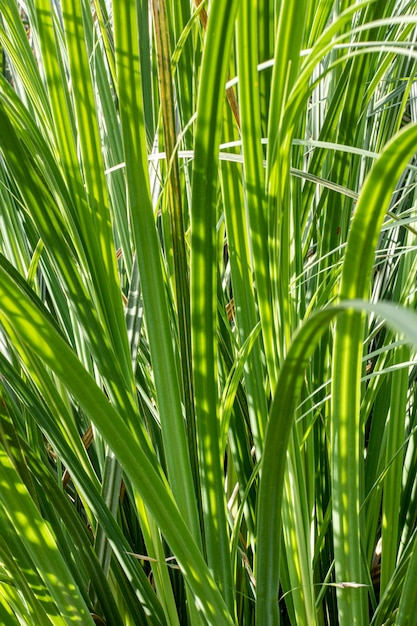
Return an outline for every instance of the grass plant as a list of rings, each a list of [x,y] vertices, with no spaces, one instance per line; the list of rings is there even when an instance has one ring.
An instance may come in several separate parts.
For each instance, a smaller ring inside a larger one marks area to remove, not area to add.
[[[204,1],[0,0],[0,551],[0,623],[21,625],[208,626],[410,626],[415,612],[414,583],[417,569],[416,288],[417,4],[412,0]]]

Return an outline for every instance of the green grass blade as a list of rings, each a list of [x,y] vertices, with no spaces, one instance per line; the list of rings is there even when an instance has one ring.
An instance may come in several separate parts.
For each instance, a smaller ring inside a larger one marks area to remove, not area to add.
[[[362,558],[361,535],[363,531],[359,513],[361,484],[363,473],[363,460],[361,456],[361,426],[359,420],[360,386],[363,333],[363,322],[361,316],[353,312],[347,312],[337,321],[334,345],[332,391],[332,456],[333,530],[337,581],[358,584],[366,583]],[[366,298],[368,294],[370,275],[378,237],[384,215],[387,210],[393,188],[414,151],[417,138],[417,126],[410,126],[402,131],[386,148],[380,158],[375,164],[361,192],[350,234],[343,266],[340,294],[341,299]],[[337,588],[340,617],[345,623],[364,624],[367,620],[366,594],[363,587]]]
[[[417,560],[416,541],[414,538],[413,549],[409,564],[407,569],[404,586],[403,587],[398,612],[395,622],[396,626],[405,626],[412,623],[417,609],[417,600],[415,592],[415,582],[417,574]]]
[[[243,147],[245,207],[248,218],[250,230],[249,247],[256,279],[257,297],[260,318],[262,322],[263,345],[270,379],[275,381],[277,369],[275,346],[276,340],[272,316],[270,276],[269,267],[270,261],[265,243],[267,236],[265,177],[263,165],[263,154],[261,142],[261,117],[259,97],[253,86],[258,83],[257,58],[258,36],[257,6],[252,1],[244,1],[241,5],[238,17],[237,39],[239,76],[246,77],[238,83],[241,123],[242,149]],[[226,212],[226,219],[233,220],[234,231],[228,225],[229,248],[231,245],[231,262],[235,246],[237,258],[241,259],[242,269],[237,272],[232,270],[232,277],[242,272],[242,286],[244,290],[239,302],[239,293],[236,294],[238,304],[237,311],[241,308],[242,312],[240,325],[249,323],[254,317],[251,278],[245,270],[243,262],[247,257],[248,251],[245,245],[245,222],[236,210],[232,210],[230,219]],[[259,436],[262,441],[265,423],[261,417],[261,429]],[[257,367],[255,358],[253,367]]]
[[[128,428],[63,339],[33,306],[27,295],[16,287],[4,270],[0,268],[0,288],[2,299],[1,321],[3,326],[24,352],[27,345],[49,366],[64,383],[68,390],[78,401],[118,458],[136,489],[140,493],[174,553],[196,598],[196,602],[208,621],[216,618],[220,623],[229,624],[233,623],[222,597],[214,582],[185,522],[179,511],[169,488],[148,456],[148,451],[143,450],[138,444],[134,445]]]
[[[191,228],[191,313],[193,368],[203,510],[208,565],[224,595],[229,610],[233,614],[234,596],[225,508],[223,465],[219,452],[220,436],[218,418],[217,360],[216,341],[217,294],[216,283],[216,203],[218,172],[218,158],[224,89],[229,63],[228,54],[231,45],[238,0],[233,0],[225,5],[221,0],[212,2],[206,37],[207,45],[204,49],[198,98],[192,185]]]
[[[181,379],[187,431],[187,440],[195,489],[200,513],[200,482],[198,464],[194,396],[192,373],[190,309],[190,292],[188,258],[186,252],[184,208],[181,191],[182,183],[176,146],[177,141],[175,95],[172,76],[168,13],[164,2],[153,2],[153,11],[156,35],[159,85],[165,149],[169,165],[168,172],[167,189],[170,232],[170,244],[166,256],[173,255],[177,327],[179,339],[179,349],[181,360]]]
[[[401,449],[405,436],[405,421],[409,376],[407,367],[393,372],[390,402],[390,411],[387,429],[386,459],[387,471],[384,477],[384,488],[382,518],[382,536],[381,575],[380,588],[382,594],[385,590],[395,570],[400,540],[399,516],[403,466],[403,454],[397,454]],[[402,346],[395,351],[393,362],[399,364],[410,359],[410,351],[408,346]]]
[[[291,347],[283,363],[271,407],[265,442],[257,506],[257,550],[255,575],[257,583],[257,600],[256,609],[257,623],[267,626],[277,626],[279,622],[278,596],[281,547],[281,531],[282,527],[281,512],[287,449],[292,426],[294,413],[308,360],[322,335],[336,313],[334,309],[328,309],[312,315],[291,342]]]
[[[119,88],[119,98],[123,103],[121,114],[131,221],[138,263],[153,368],[169,478],[179,507],[188,523],[193,537],[198,545],[201,539],[195,495],[184,426],[176,361],[174,357],[167,303],[161,262],[161,258],[150,195],[145,130],[143,124],[143,105],[140,91],[141,77],[138,42],[136,7],[119,3],[114,9],[116,56],[116,66]]]
[[[86,606],[57,548],[53,537],[46,524],[40,516],[12,464],[4,450],[0,450],[0,479],[2,487],[0,493],[0,499],[2,507],[2,517],[7,516],[12,524],[16,535],[21,538],[24,548],[37,565],[37,570],[50,597],[56,604],[56,613],[52,620],[56,625],[70,623],[89,624],[93,623]]]
[[[361,300],[351,300],[312,314],[293,338],[289,352],[283,364],[275,392],[266,435],[261,477],[257,506],[257,551],[256,570],[257,592],[257,623],[274,626],[279,623],[278,596],[281,546],[281,510],[286,462],[286,454],[293,421],[294,413],[303,381],[304,371],[316,346],[335,316],[346,315],[348,309],[357,314],[361,311],[374,312],[385,319],[392,329],[403,334],[411,344],[417,345],[416,314],[389,303],[372,304]],[[349,579],[340,582],[358,582]],[[349,586],[342,588],[343,592],[349,590]]]

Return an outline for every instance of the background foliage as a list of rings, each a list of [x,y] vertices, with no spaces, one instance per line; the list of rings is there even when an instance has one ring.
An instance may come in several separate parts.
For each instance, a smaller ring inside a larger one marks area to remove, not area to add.
[[[417,143],[416,1],[404,0],[199,1],[0,0],[0,395],[0,622],[6,624],[213,625],[409,625],[417,608],[414,586],[417,564],[415,349],[417,345],[415,152]]]

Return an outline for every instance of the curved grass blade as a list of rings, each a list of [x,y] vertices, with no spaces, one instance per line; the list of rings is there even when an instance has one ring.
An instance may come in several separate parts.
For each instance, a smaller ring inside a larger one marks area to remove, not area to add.
[[[274,400],[271,408],[266,434],[257,505],[257,552],[255,576],[257,585],[256,619],[258,624],[269,626],[277,626],[279,622],[278,598],[281,545],[281,530],[282,526],[281,515],[287,449],[294,416],[306,366],[320,338],[327,331],[328,326],[340,309],[330,308],[311,315],[293,339],[287,356],[282,365],[274,395]]]
[[[32,350],[59,377],[69,392],[79,403],[117,457],[135,488],[141,496],[173,551],[189,585],[194,594],[196,603],[208,621],[215,620],[222,624],[230,626],[233,622],[229,612],[185,521],[179,512],[170,488],[148,456],[148,452],[133,442],[130,430],[63,339],[34,306],[26,294],[15,285],[8,274],[0,267],[0,293],[2,300],[0,320],[5,331],[21,351]]]
[[[360,300],[347,301],[312,314],[297,332],[292,341],[291,346],[282,368],[274,395],[266,435],[257,506],[257,559],[255,576],[257,583],[257,623],[272,626],[279,624],[278,597],[281,544],[281,509],[287,448],[305,369],[316,346],[334,318],[351,311],[357,314],[361,311],[375,313],[385,320],[392,329],[403,335],[409,343],[417,346],[417,317],[415,313],[388,302],[374,304]],[[340,582],[342,591],[363,589],[360,582],[348,577]]]
[[[39,575],[45,588],[45,597],[56,604],[55,614],[52,618],[53,623],[63,625],[67,623],[92,624],[92,620],[84,601],[57,547],[52,534],[37,510],[29,494],[4,450],[0,450],[0,500],[2,508],[1,520],[3,528],[7,518],[14,529],[16,540],[21,542],[22,557],[26,553],[36,564],[35,572]],[[6,529],[4,537],[11,537]]]
[[[337,320],[333,352],[332,399],[332,469],[333,524],[336,573],[336,581],[366,582],[362,557],[360,507],[360,492],[363,473],[363,462],[361,438],[361,426],[359,421],[360,405],[361,366],[363,342],[363,317],[355,312],[347,312]],[[340,299],[367,298],[374,256],[380,229],[395,185],[413,153],[417,142],[417,126],[409,126],[397,135],[387,146],[369,174],[360,195],[350,233],[343,265],[340,292]],[[337,590],[340,617],[352,624],[364,624],[367,619],[366,593],[362,587]]]

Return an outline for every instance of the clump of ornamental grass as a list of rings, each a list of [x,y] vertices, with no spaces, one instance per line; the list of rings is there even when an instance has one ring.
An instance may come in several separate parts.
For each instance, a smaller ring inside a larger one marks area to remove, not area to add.
[[[404,0],[345,2],[318,0],[176,2],[1,0],[0,5],[0,462],[0,623],[45,626],[52,624],[160,625],[354,626],[410,625],[415,610],[416,540],[416,301],[416,3]]]

